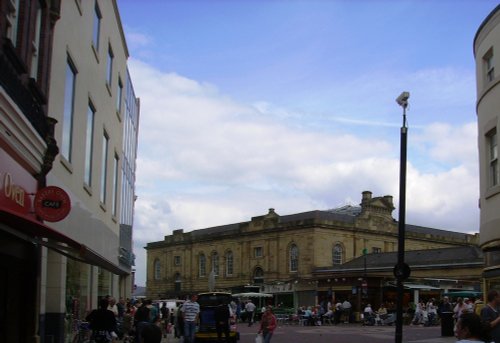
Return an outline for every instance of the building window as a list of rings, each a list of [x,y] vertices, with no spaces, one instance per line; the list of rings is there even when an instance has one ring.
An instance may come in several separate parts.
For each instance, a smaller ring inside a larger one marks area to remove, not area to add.
[[[489,187],[497,186],[499,183],[499,177],[498,158],[497,135],[497,131],[495,127],[494,129],[490,131],[486,134],[488,158],[489,170]]]
[[[342,245],[338,244],[335,244],[332,254],[332,259],[333,265],[341,265],[343,262],[343,249]]]
[[[7,28],[6,35],[11,42],[14,47],[18,46],[17,45],[17,38],[19,18],[19,6],[20,8],[19,0],[9,0],[8,12],[6,18]]]
[[[154,279],[156,280],[160,280],[161,276],[161,265],[159,260],[157,258],[154,263]]]
[[[201,277],[206,276],[206,258],[204,254],[200,254],[199,257],[199,276]]]
[[[258,267],[254,269],[253,280],[254,284],[263,284],[264,282],[264,273],[262,269],[263,268]]]
[[[174,283],[174,288],[175,292],[180,292],[181,290],[181,285],[182,283],[180,273],[176,273],[174,276],[175,284]]]
[[[86,133],[85,142],[85,154],[84,177],[84,181],[87,186],[91,188],[92,182],[92,167],[93,155],[94,123],[95,113],[96,111],[92,103],[89,101],[88,109],[87,114]]]
[[[263,251],[262,247],[255,247],[254,250],[254,257],[258,258],[263,256]]]
[[[77,73],[73,63],[68,56],[67,62],[65,83],[64,102],[64,110],[63,115],[62,130],[61,153],[64,158],[69,162],[71,162],[72,138],[72,133],[74,113],[74,105],[75,89],[76,73]]]
[[[40,51],[40,43],[41,27],[41,23],[42,9],[38,8],[36,17],[34,38],[32,42],[32,49],[31,64],[30,77],[36,79],[38,75],[38,66]]]
[[[381,253],[382,251],[382,249],[378,247],[373,247],[372,249],[372,253]]]
[[[113,175],[112,192],[113,190],[112,199],[112,215],[115,216],[117,215],[118,201],[118,188],[119,182],[118,184],[119,172],[119,159],[118,155],[115,154],[113,162]]]
[[[215,276],[218,276],[219,274],[219,256],[217,252],[213,252],[211,257],[212,263],[212,271],[213,271]]]
[[[298,248],[295,244],[292,244],[290,247],[289,254],[289,258],[290,264],[289,262],[290,272],[297,272],[298,270],[298,259],[299,255]]]
[[[493,81],[495,77],[494,68],[494,63],[493,56],[494,58],[493,52],[493,48],[490,48],[488,52],[484,55],[483,60],[484,67],[485,71],[485,78],[487,82],[489,82]]]
[[[99,50],[100,34],[101,21],[102,17],[97,1],[95,2],[94,11],[93,32],[92,43],[96,51],[98,51]]]
[[[116,104],[116,110],[118,114],[121,114],[122,106],[123,85],[123,84],[120,77],[119,79],[118,77],[117,97]]]
[[[174,266],[180,266],[181,264],[181,257],[179,256],[174,256]]]
[[[107,188],[107,167],[108,155],[109,137],[105,130],[103,136],[102,152],[101,167],[101,179],[100,200],[102,204],[106,204]]]
[[[232,275],[233,273],[233,253],[230,251],[226,253],[226,275]]]
[[[109,46],[108,51],[107,63],[106,78],[107,85],[111,88],[112,77],[113,67],[113,63],[114,55],[111,46]]]

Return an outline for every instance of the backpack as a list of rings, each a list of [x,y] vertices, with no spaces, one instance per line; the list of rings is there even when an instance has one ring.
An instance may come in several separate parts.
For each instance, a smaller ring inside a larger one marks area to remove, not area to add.
[[[149,314],[150,310],[147,306],[143,305],[142,306],[138,308],[135,314],[134,318],[136,322],[149,322]]]

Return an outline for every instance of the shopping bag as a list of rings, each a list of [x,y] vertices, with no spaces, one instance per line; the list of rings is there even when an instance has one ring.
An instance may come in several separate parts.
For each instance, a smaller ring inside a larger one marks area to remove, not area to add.
[[[261,334],[257,334],[256,338],[255,339],[255,343],[263,343],[263,336]]]

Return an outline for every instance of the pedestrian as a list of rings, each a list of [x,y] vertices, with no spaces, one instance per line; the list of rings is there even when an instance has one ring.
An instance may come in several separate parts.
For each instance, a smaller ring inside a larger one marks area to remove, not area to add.
[[[142,335],[141,337],[142,329],[147,323],[149,323],[150,310],[147,305],[144,301],[141,306],[136,310],[134,318],[135,328],[135,343],[141,343]]]
[[[245,306],[245,312],[248,319],[248,326],[251,327],[253,323],[254,316],[254,312],[256,307],[251,300],[248,300],[247,304]]]
[[[500,294],[495,290],[490,290],[487,295],[487,303],[485,307],[481,311],[481,316],[482,320],[488,323],[490,327],[491,331],[491,335],[492,341],[496,343],[500,343],[500,318],[499,311],[498,307],[500,303]]]
[[[92,339],[97,343],[107,343],[112,342],[117,337],[116,333],[117,329],[116,320],[114,313],[110,310],[108,310],[108,299],[102,298],[99,302],[99,308],[94,310],[86,317],[86,321],[90,323],[90,328],[92,331]]]
[[[258,333],[263,335],[264,341],[264,343],[270,343],[273,333],[277,325],[276,318],[272,311],[272,307],[267,305],[266,310],[261,319],[260,326]]]
[[[129,303],[127,305],[126,303],[126,308],[122,321],[122,333],[124,338],[129,336],[132,330],[134,314],[132,310],[133,306]]]
[[[159,313],[158,307],[154,304],[153,303],[151,299],[147,299],[145,302],[146,305],[149,309],[149,322],[155,324],[159,321],[160,318]]]
[[[490,330],[488,324],[482,321],[480,316],[474,313],[470,312],[466,312],[461,315],[458,320],[455,327],[455,335],[458,339],[457,343],[469,343],[490,342]]]
[[[161,316],[161,320],[162,324],[161,323],[163,333],[163,337],[167,337],[165,336],[169,333],[170,317],[170,312],[167,306],[167,304],[166,302],[162,302],[162,306],[160,309]]]
[[[182,303],[175,313],[171,314],[174,320],[174,337],[176,338],[180,338],[184,336],[184,324],[182,316],[182,309],[183,305]]]
[[[116,300],[114,297],[108,296],[107,295],[108,301],[108,310],[112,311],[114,313],[115,317],[118,317],[119,311],[118,313],[118,308],[116,304]]]
[[[196,325],[198,321],[199,317],[200,307],[197,302],[198,296],[195,294],[193,294],[188,301],[185,302],[182,307],[181,310],[184,323],[184,343],[193,343],[195,338],[195,333]]]
[[[342,304],[342,309],[344,316],[344,322],[346,323],[350,323],[351,321],[351,310],[352,306],[348,299],[346,299]]]
[[[464,303],[463,298],[459,297],[457,298],[457,302],[454,308],[454,317],[457,321],[462,314],[467,312],[467,305]]]
[[[142,342],[140,343],[161,343],[162,338],[162,334],[161,330],[158,325],[157,325],[153,323],[148,323],[143,327],[142,334]]]

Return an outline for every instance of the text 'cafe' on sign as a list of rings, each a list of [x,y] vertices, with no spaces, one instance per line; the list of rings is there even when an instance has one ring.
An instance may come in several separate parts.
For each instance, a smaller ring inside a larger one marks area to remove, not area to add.
[[[54,186],[48,186],[37,191],[34,202],[35,213],[41,218],[46,221],[55,222],[62,220],[69,214],[71,207],[71,201],[69,195],[61,188]]]

